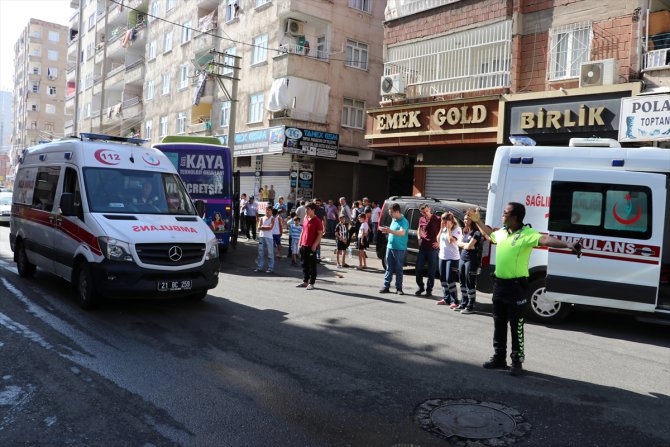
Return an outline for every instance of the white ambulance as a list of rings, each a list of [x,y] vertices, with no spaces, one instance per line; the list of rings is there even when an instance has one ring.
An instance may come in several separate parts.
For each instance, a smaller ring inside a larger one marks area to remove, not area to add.
[[[16,176],[10,223],[10,241],[20,277],[31,277],[38,267],[73,282],[78,303],[84,308],[91,308],[100,296],[121,297],[187,297],[201,300],[218,282],[219,264],[218,245],[215,236],[199,216],[173,165],[160,150],[140,146],[145,141],[92,134],[81,134],[80,138],[70,138],[33,147],[23,153]]]
[[[583,305],[627,311],[657,317],[670,317],[670,204],[668,194],[670,167],[670,150],[657,148],[623,148],[614,140],[572,139],[569,147],[508,146],[497,149],[489,189],[486,224],[494,228],[501,228],[502,212],[507,202],[519,202],[526,206],[525,222],[537,230],[568,241],[582,240],[583,254],[579,259],[568,250],[536,248],[531,255],[529,317],[539,321],[556,322],[565,318],[573,305]],[[482,264],[491,263],[487,268],[494,271],[494,245]]]

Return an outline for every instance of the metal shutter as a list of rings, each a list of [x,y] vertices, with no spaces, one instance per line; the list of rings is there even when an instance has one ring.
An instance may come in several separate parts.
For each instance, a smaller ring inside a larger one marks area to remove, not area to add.
[[[274,154],[272,155],[264,155],[263,158],[262,168],[263,174],[261,178],[261,186],[268,185],[268,187],[273,184],[276,194],[277,199],[279,196],[288,197],[290,186],[290,173],[292,157],[291,154]],[[254,162],[252,159],[252,165]]]
[[[490,181],[492,166],[476,167],[458,166],[456,167],[435,167],[426,169],[426,176],[425,195],[429,197],[440,198],[456,198],[485,207],[487,203],[488,196],[488,192],[487,188]]]

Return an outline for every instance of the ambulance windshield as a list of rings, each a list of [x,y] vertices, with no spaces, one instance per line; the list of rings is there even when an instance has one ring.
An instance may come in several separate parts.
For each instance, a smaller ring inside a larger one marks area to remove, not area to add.
[[[175,174],[144,171],[103,168],[85,168],[83,171],[87,194],[89,209],[93,212],[115,213],[197,215],[194,206],[179,177]]]

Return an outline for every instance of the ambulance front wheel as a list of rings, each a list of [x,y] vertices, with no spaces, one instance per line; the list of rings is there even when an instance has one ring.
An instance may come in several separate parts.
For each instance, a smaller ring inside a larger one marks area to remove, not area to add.
[[[546,298],[546,286],[544,277],[538,277],[533,279],[529,283],[529,295],[526,314],[529,319],[537,322],[550,324],[562,322],[567,317],[571,310],[571,304],[564,303],[551,300]]]
[[[33,276],[36,271],[36,267],[34,264],[30,263],[26,255],[23,240],[17,243],[16,254],[17,269],[20,276],[24,278],[28,278]]]
[[[76,265],[76,269],[75,288],[77,304],[82,308],[88,310],[94,308],[97,303],[95,286],[89,265],[86,261],[82,261]]]

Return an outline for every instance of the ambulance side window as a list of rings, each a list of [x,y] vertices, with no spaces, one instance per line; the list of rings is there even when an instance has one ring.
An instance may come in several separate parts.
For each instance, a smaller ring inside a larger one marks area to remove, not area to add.
[[[46,211],[52,211],[54,202],[55,195],[58,183],[60,171],[60,167],[41,167],[38,169],[33,196],[32,207],[38,209]]]
[[[63,193],[72,193],[74,197],[74,206],[80,209],[82,204],[81,195],[78,179],[78,174],[76,170],[72,168],[68,167],[65,172],[63,186]]]
[[[551,204],[548,229],[552,231],[638,239],[649,239],[651,235],[651,203],[652,193],[649,188],[635,185],[600,184],[581,182],[570,182],[554,181],[552,185],[551,195],[552,199]]]

